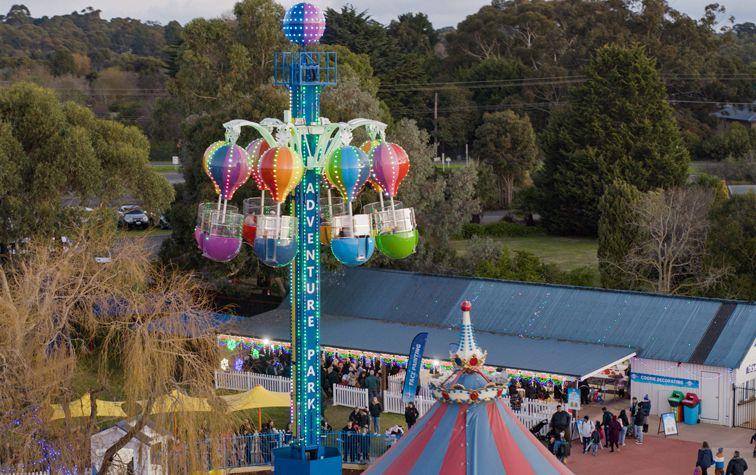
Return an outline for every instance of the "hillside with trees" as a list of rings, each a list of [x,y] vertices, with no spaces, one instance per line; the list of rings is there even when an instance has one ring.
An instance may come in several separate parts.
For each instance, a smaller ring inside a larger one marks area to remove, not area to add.
[[[654,196],[685,188],[691,168],[747,183],[754,180],[754,129],[724,123],[712,115],[724,106],[751,107],[756,73],[756,26],[728,18],[724,7],[712,3],[694,19],[676,10],[665,0],[599,1],[494,0],[452,28],[437,29],[423,12],[407,12],[384,25],[351,5],[326,11],[327,28],[320,48],[339,52],[339,85],[324,92],[323,115],[333,120],[366,115],[389,123],[389,135],[407,146],[414,166],[399,199],[416,209],[423,239],[418,253],[406,261],[390,263],[377,259],[372,264],[415,270],[460,273],[470,268],[451,241],[469,236],[464,226],[479,210],[506,207],[513,215],[540,216],[545,232],[560,235],[598,237],[601,282],[609,287],[648,288],[618,271],[629,253],[642,251],[601,231],[619,225],[631,208],[630,198],[651,206]],[[284,281],[287,275],[261,269],[251,251],[227,265],[200,260],[191,235],[198,204],[214,196],[199,162],[206,145],[222,136],[221,123],[230,118],[279,117],[287,102],[285,90],[271,86],[274,52],[289,48],[280,30],[284,9],[272,0],[241,0],[230,14],[165,25],[126,18],[103,19],[103,12],[91,8],[65,15],[37,18],[24,5],[14,5],[0,20],[0,79],[5,85],[26,80],[51,89],[62,99],[90,108],[95,116],[139,127],[149,140],[150,160],[181,157],[185,184],[178,187],[170,215],[175,230],[161,253],[165,260],[185,268],[200,269],[217,285],[257,278],[258,282]],[[548,272],[510,274],[511,266],[539,267],[527,256],[510,259],[498,249],[499,269],[475,265],[486,275],[540,275],[538,279],[585,284],[585,274],[574,280]],[[723,278],[707,287],[673,286],[685,292],[740,296],[753,294],[734,288],[748,279]],[[446,169],[433,164],[438,155],[462,158],[469,149],[471,165]],[[712,199],[698,210],[714,222],[728,224],[721,205]],[[722,263],[717,269],[737,267],[738,262],[728,262],[709,245],[696,266],[709,266],[715,255]],[[257,193],[250,184],[236,193],[235,204]],[[722,183],[695,172],[711,189]],[[521,231],[504,227],[502,238]],[[711,243],[707,228],[699,238]],[[376,197],[366,191],[365,204]],[[636,273],[648,280],[647,269]]]

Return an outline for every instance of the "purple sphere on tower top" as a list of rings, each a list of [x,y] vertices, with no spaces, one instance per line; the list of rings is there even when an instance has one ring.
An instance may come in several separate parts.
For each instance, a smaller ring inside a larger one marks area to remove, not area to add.
[[[318,42],[322,36],[325,30],[325,17],[322,11],[317,7],[309,3],[298,3],[290,8],[286,13],[283,22],[283,30],[285,35],[291,42],[301,45],[310,45]]]

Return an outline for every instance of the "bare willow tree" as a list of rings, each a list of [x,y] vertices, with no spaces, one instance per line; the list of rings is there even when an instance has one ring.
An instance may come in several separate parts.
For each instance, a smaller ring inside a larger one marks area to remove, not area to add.
[[[712,190],[702,187],[674,188],[646,193],[633,203],[631,215],[638,233],[624,258],[618,265],[623,273],[640,288],[663,293],[689,293],[707,289],[723,276],[724,270],[706,265],[706,242],[709,230],[708,214],[713,200]]]
[[[171,452],[181,454],[177,457],[162,457],[165,473],[185,473],[206,467],[209,454],[200,440],[225,432],[231,421],[215,398],[212,384],[213,370],[219,359],[207,300],[193,277],[152,265],[142,242],[115,241],[112,223],[91,219],[67,248],[45,241],[30,244],[23,252],[1,262],[0,279],[0,468],[49,469],[55,472],[87,467],[90,455],[90,436],[108,422],[96,417],[96,398],[107,397],[124,402],[131,429],[105,452],[99,473],[108,473],[120,449],[147,425],[168,437]],[[175,390],[210,400],[210,412],[156,412],[156,401]],[[74,417],[66,404],[88,394],[92,403],[87,417]],[[50,406],[61,402],[66,417],[61,421],[50,421]]]

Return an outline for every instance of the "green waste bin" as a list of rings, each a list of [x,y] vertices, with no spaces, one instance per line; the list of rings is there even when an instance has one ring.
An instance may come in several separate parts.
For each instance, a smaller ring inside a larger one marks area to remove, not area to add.
[[[675,418],[677,422],[681,422],[683,419],[683,407],[681,403],[685,397],[684,393],[680,391],[674,390],[668,398],[668,402],[670,406],[673,410],[675,414]]]

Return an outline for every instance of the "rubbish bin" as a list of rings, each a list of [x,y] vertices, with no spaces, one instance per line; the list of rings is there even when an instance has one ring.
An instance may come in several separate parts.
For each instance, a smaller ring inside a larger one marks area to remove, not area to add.
[[[701,401],[695,393],[687,393],[682,401],[683,409],[683,422],[689,425],[693,425],[697,424],[699,419],[700,407]]]
[[[668,398],[668,402],[670,406],[675,414],[675,419],[677,422],[681,422],[683,418],[683,407],[681,403],[686,396],[680,391],[674,390]]]

